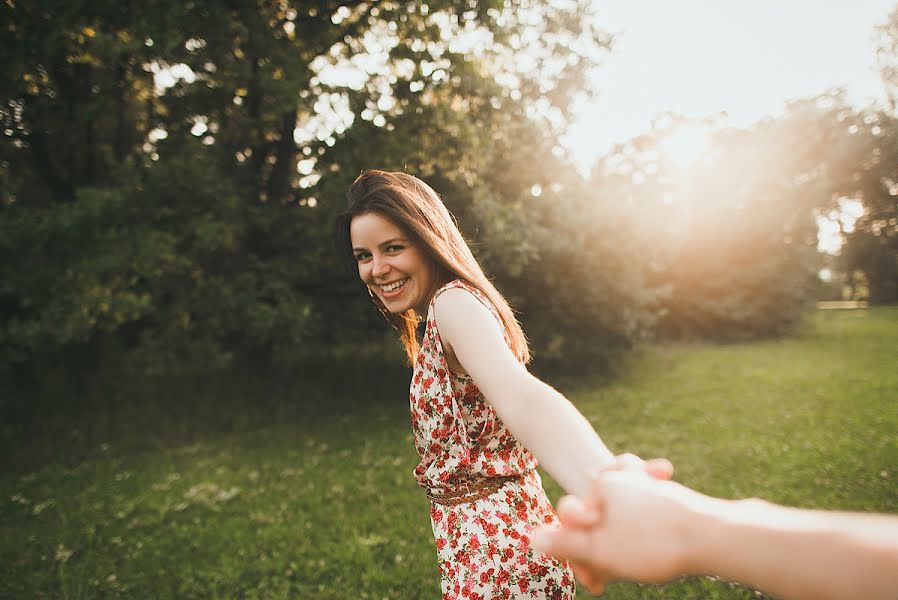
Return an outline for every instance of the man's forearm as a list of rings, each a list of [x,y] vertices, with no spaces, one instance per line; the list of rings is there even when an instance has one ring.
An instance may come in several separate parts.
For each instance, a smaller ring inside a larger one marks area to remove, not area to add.
[[[705,498],[709,501],[700,503],[690,519],[695,521],[690,539],[687,562],[690,572],[706,573],[741,582],[781,597],[796,600],[838,599],[862,597],[895,600],[898,589],[898,519],[851,513],[838,513],[788,508],[753,499],[736,501]]]

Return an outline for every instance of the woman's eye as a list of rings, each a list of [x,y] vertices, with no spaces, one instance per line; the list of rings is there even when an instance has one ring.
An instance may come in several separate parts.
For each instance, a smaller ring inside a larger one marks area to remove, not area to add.
[[[358,262],[362,262],[367,259],[370,255],[366,253],[359,253],[361,254],[356,254],[355,257]]]
[[[397,252],[402,250],[404,246],[398,245],[392,245],[387,248],[387,251],[392,252]]]

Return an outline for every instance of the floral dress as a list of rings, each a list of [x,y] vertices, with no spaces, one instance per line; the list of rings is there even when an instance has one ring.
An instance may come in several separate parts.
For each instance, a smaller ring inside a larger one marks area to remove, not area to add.
[[[470,377],[451,372],[446,361],[433,313],[434,299],[446,289],[461,288],[471,293],[498,317],[487,299],[477,290],[462,280],[454,280],[438,290],[430,304],[422,346],[416,359],[410,390],[410,407],[416,450],[422,458],[414,472],[417,481],[431,496],[431,517],[440,567],[442,600],[468,599],[475,600],[538,598],[573,599],[576,590],[568,564],[530,549],[528,536],[535,526],[556,523],[556,516],[542,487],[535,457],[512,436]],[[485,479],[499,489],[484,497],[456,504],[443,503],[433,498],[484,485]]]

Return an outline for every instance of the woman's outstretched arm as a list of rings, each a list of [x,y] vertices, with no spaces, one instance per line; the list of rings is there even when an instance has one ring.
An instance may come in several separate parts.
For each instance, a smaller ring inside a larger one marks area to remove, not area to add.
[[[504,340],[502,328],[489,310],[471,292],[456,288],[441,293],[435,302],[434,313],[444,350],[451,350],[511,432],[537,459],[548,472],[568,493],[582,495],[587,493],[594,478],[604,468],[613,464],[614,456],[582,414],[560,393],[531,374],[516,358]]]

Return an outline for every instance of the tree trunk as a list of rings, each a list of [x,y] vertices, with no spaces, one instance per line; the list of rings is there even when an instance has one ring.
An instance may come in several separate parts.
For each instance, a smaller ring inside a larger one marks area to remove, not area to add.
[[[280,136],[275,151],[276,161],[269,176],[268,185],[268,200],[272,203],[281,203],[289,191],[290,178],[293,171],[296,146],[293,136],[293,132],[296,126],[296,113],[294,109],[283,113],[281,119]]]
[[[126,88],[127,84],[127,66],[124,59],[120,59],[116,65],[115,74],[116,104],[116,123],[114,136],[114,155],[117,162],[122,163],[128,155],[128,140],[126,107],[127,105]]]
[[[66,203],[74,201],[75,193],[74,187],[71,182],[64,177],[54,165],[50,151],[49,137],[45,131],[32,131],[28,138],[31,159],[34,167],[48,187],[53,197],[57,202]]]

